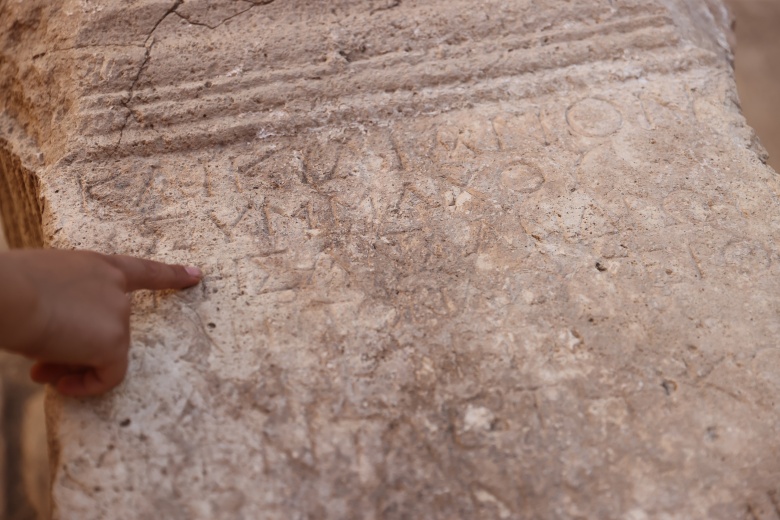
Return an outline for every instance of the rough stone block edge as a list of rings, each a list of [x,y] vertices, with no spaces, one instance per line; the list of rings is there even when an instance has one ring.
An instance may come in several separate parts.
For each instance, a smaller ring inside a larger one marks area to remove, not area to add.
[[[40,157],[40,152],[36,153],[32,144],[22,150],[15,147],[8,133],[25,135],[22,130],[4,114],[0,114],[0,154],[0,216],[8,245],[12,248],[23,248],[44,247],[43,230],[43,217],[45,202],[41,195],[40,182],[41,177],[37,168],[31,165],[33,157]],[[29,140],[22,138],[21,143]]]

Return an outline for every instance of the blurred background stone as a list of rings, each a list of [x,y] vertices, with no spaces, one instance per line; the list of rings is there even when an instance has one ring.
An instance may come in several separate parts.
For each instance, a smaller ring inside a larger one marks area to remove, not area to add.
[[[754,128],[770,156],[769,163],[776,170],[780,170],[780,37],[780,0],[727,0],[736,20],[737,45],[735,51],[736,75],[740,97],[744,114],[750,124]]]
[[[35,510],[38,520],[43,520],[49,518],[49,472],[48,455],[46,447],[47,443],[44,409],[45,392],[38,387],[25,402],[21,427],[21,452],[23,461],[21,470],[22,480],[28,504]]]
[[[45,426],[43,420],[43,391],[40,386],[32,383],[27,376],[30,364],[29,360],[0,351],[0,396],[2,396],[2,417],[1,421],[4,449],[4,456],[0,454],[0,460],[6,463],[2,481],[4,485],[0,493],[5,495],[5,515],[1,517],[10,520],[38,520],[46,518],[48,485],[42,485],[39,475],[43,475],[45,480],[48,471]]]

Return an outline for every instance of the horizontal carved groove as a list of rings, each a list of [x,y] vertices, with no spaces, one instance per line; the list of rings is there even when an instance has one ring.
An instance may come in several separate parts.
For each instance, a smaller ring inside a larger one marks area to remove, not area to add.
[[[199,117],[271,110],[279,108],[297,100],[321,101],[347,97],[357,94],[378,94],[405,90],[409,91],[509,76],[541,72],[574,64],[616,58],[622,56],[626,49],[647,50],[667,46],[678,41],[672,28],[650,29],[645,28],[632,33],[621,35],[614,46],[610,46],[616,37],[601,36],[569,42],[566,46],[547,45],[539,49],[525,49],[508,53],[503,49],[478,54],[483,65],[475,61],[463,63],[464,57],[454,57],[431,61],[421,59],[352,68],[346,73],[335,75],[309,75],[275,80],[254,81],[232,90],[233,95],[220,94],[195,98],[189,105],[168,101],[145,103],[141,92],[132,108],[141,119],[156,124],[167,125],[191,121]],[[394,75],[378,74],[380,70],[393,67]]]
[[[135,128],[126,128],[121,146],[115,144],[115,134],[103,137],[87,155],[91,160],[106,156],[148,155],[223,145],[235,142],[287,136],[328,125],[370,123],[378,117],[391,118],[395,115],[417,116],[444,112],[466,106],[475,98],[485,102],[526,99],[550,94],[560,89],[593,84],[594,78],[608,78],[609,70],[606,64],[586,62],[548,72],[541,81],[537,75],[534,82],[526,81],[522,75],[501,76],[465,84],[460,83],[416,92],[402,91],[391,93],[377,93],[366,100],[366,95],[354,97],[363,100],[359,103],[349,96],[318,105],[310,111],[288,112],[281,118],[278,113],[255,113],[240,117],[226,115],[172,125],[159,131]],[[658,49],[654,52],[644,54],[643,74],[674,74],[690,69],[694,63],[700,66],[715,65],[716,57],[705,51],[692,50],[683,55],[675,50]]]
[[[493,37],[488,41],[470,41],[466,44],[448,46],[445,61],[461,62],[463,58],[486,52],[496,55],[530,49],[536,53],[540,49],[553,49],[565,44],[594,40],[605,40],[613,35],[636,33],[644,29],[661,28],[674,29],[672,20],[662,15],[652,15],[617,20],[595,26],[579,27],[575,29],[542,32],[528,36],[513,35]],[[248,91],[270,84],[287,83],[305,78],[324,81],[333,76],[368,72],[373,73],[385,69],[410,66],[435,67],[442,62],[442,58],[431,56],[431,48],[414,52],[393,52],[351,62],[348,69],[340,68],[322,64],[291,67],[287,63],[283,69],[248,73],[235,78],[213,78],[209,90],[210,96],[229,95],[239,91]],[[143,105],[162,103],[175,99],[200,97],[203,93],[204,80],[180,83],[176,85],[151,89],[139,89],[134,92],[135,103]],[[111,92],[103,92],[84,97],[82,102],[85,109],[104,110],[106,106],[116,106],[128,96],[126,90]],[[677,42],[676,36],[666,44],[671,45]],[[629,39],[627,48],[635,47]],[[474,73],[480,72],[478,68],[473,68]]]
[[[85,147],[71,155],[93,159],[191,149],[198,147],[288,135],[323,126],[370,123],[378,118],[440,113],[467,106],[476,95],[487,102],[537,97],[559,89],[601,81],[601,75],[610,75],[609,65],[619,62],[632,66],[640,64],[641,73],[683,70],[691,66],[694,54],[699,65],[713,62],[707,51],[685,45],[673,20],[666,13],[650,8],[598,23],[577,22],[564,28],[522,28],[520,32],[502,27],[497,35],[482,27],[477,39],[442,46],[430,38],[419,50],[376,53],[340,63],[297,63],[294,57],[265,70],[241,72],[231,77],[221,75],[147,89],[142,81],[129,93],[125,90],[90,95],[81,99],[82,115],[79,132],[85,139]],[[151,55],[149,61],[161,60],[165,64],[165,57]]]

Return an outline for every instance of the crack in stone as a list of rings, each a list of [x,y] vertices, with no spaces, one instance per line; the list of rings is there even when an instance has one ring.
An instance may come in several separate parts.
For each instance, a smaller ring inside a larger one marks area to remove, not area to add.
[[[153,45],[151,45],[145,48],[145,55],[137,73],[130,86],[127,99],[121,100],[121,104],[127,111],[123,124],[119,132],[119,137],[115,149],[117,149],[121,144],[124,132],[131,115],[137,120],[137,118],[129,105],[134,96],[134,91],[137,84],[143,71],[146,67],[150,58],[151,49]]]
[[[192,25],[201,26],[213,30],[221,26],[227,22],[245,13],[258,6],[267,5],[272,3],[276,0],[262,0],[256,1],[246,0],[250,5],[245,9],[227,17],[214,26],[201,22],[192,21],[190,18],[175,10],[172,12],[176,15],[187,22]]]
[[[144,42],[144,46],[153,35],[157,28],[170,14],[174,13],[183,2],[183,0],[176,0],[171,8],[168,9],[165,13],[155,24],[149,33],[147,37]]]
[[[249,11],[255,7],[272,4],[275,0],[247,0],[251,5],[245,9],[226,18],[213,27],[207,24],[192,21],[177,11],[182,4],[184,0],[176,0],[173,4],[154,25],[144,41],[145,53],[142,63],[128,90],[128,95],[127,99],[121,101],[122,106],[127,110],[122,126],[119,131],[119,137],[114,148],[115,152],[121,144],[126,127],[131,116],[140,123],[136,114],[129,106],[133,99],[136,86],[151,57],[151,51],[155,43],[152,38],[159,25],[169,16],[173,14],[193,25],[198,25],[207,27],[213,30],[230,20]]]
[[[138,121],[137,117],[129,106],[133,99],[136,86],[143,72],[148,64],[155,41],[152,37],[159,26],[168,16],[175,12],[178,7],[182,4],[184,0],[176,0],[173,4],[154,25],[144,41],[145,52],[143,60],[128,90],[128,94],[127,99],[121,101],[122,106],[128,111],[119,132],[119,137],[114,149],[117,150],[121,144],[125,130],[131,115]]]

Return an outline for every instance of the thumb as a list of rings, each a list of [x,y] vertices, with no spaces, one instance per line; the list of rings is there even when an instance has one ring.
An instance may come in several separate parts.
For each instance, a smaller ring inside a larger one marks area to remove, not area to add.
[[[58,381],[55,388],[63,395],[74,397],[88,397],[102,394],[112,389],[121,383],[126,373],[128,364],[127,358],[123,357],[122,359],[113,364],[101,367],[91,367],[79,373],[75,373],[63,375]]]

